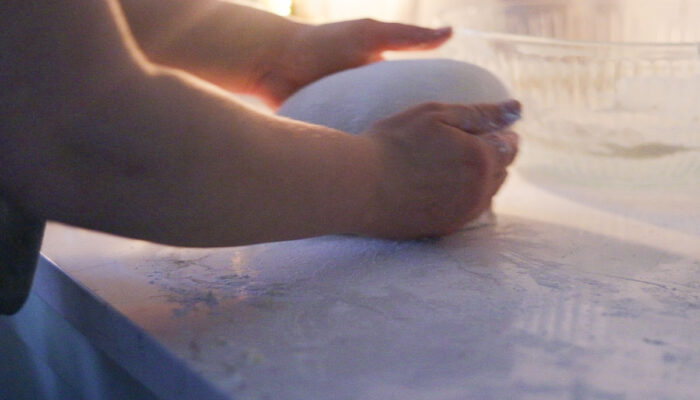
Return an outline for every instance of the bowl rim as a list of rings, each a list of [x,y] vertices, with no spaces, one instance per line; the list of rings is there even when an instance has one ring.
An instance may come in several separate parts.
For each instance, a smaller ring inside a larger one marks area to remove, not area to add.
[[[455,12],[454,8],[447,8],[439,12],[439,17],[442,22],[452,26],[455,33],[520,43],[536,45],[580,47],[607,47],[660,49],[665,48],[677,50],[685,49],[695,51],[700,58],[700,40],[659,42],[643,41],[606,41],[586,40],[564,39],[541,36],[526,35],[510,33],[494,30],[480,30],[452,24],[446,14]],[[462,2],[460,7],[469,6],[479,6],[502,7],[506,5],[500,3],[494,4],[492,0],[468,0]],[[509,0],[509,3],[531,4],[554,3],[565,3],[573,0]],[[700,1],[690,0],[695,2],[700,6]]]
[[[495,31],[490,31],[459,27],[452,27],[455,33],[500,40],[535,45],[549,46],[553,45],[575,47],[601,47],[650,48],[662,49],[662,48],[685,49],[696,51],[700,58],[700,40],[696,41],[682,42],[647,42],[643,41],[635,42],[611,41],[578,40],[549,38],[547,37],[512,34]]]

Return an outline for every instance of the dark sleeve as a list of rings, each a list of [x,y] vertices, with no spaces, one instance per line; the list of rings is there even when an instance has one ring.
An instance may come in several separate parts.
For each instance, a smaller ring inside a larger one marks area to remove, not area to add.
[[[28,296],[38,259],[45,223],[46,222],[30,216],[0,197],[0,314],[15,314],[21,307]]]

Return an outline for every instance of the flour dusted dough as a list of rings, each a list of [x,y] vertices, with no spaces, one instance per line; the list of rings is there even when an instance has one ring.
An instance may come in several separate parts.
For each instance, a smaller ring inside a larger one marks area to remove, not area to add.
[[[384,61],[330,75],[303,88],[288,99],[278,110],[279,115],[307,122],[326,126],[354,134],[363,132],[375,122],[414,106],[427,102],[455,103],[464,104],[499,102],[510,98],[508,91],[493,74],[475,65],[448,59],[419,59],[411,60]],[[494,223],[494,216],[490,209],[464,227],[470,229]]]
[[[406,60],[384,61],[330,75],[303,88],[288,99],[278,110],[279,115],[303,121],[326,126],[350,133],[356,134],[365,130],[375,122],[416,105],[427,102],[457,103],[466,104],[504,101],[510,98],[507,90],[493,74],[478,66],[450,59],[414,59]]]

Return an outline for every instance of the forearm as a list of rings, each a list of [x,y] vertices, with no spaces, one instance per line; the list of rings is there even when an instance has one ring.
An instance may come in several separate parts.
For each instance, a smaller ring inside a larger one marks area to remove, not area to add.
[[[266,64],[282,53],[283,44],[303,25],[270,13],[228,2],[216,0],[120,0],[132,32],[149,59],[155,62],[182,69],[226,87],[240,92],[251,93],[255,91],[257,82],[265,75]]]
[[[261,115],[240,104],[223,91],[183,73],[148,64],[134,51],[115,2],[87,0],[66,6],[58,3],[41,9],[23,1],[2,16],[9,35],[0,40],[0,49],[6,54],[2,79],[4,90],[0,99],[7,106],[0,110],[0,192],[35,216],[128,236],[172,244],[214,246],[287,239],[357,230],[376,163],[372,161],[367,140],[327,129]],[[24,38],[23,46],[15,46],[12,38]],[[43,28],[34,32],[32,23]]]
[[[126,236],[179,245],[221,246],[290,239],[333,233],[359,232],[374,180],[374,159],[367,139],[313,126],[280,120],[253,112],[222,94],[170,72],[157,72],[124,84],[120,92],[103,99],[109,106],[99,105],[83,113],[91,117],[71,122],[69,128],[73,133],[68,139],[60,138],[59,152],[52,155],[42,175],[32,179],[39,189],[29,203],[46,218]]]

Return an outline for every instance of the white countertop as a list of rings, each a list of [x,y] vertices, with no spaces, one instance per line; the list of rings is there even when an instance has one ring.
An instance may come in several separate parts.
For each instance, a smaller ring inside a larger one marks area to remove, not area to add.
[[[54,224],[49,225],[42,252],[85,289],[95,294],[105,313],[117,311],[133,323],[121,324],[94,311],[86,324],[79,303],[64,309],[87,337],[93,337],[104,352],[166,399],[198,392],[167,389],[184,385],[182,374],[191,374],[188,386],[199,385],[223,398],[248,399],[663,399],[696,399],[700,384],[700,187],[681,190],[601,189],[556,185],[543,188],[513,174],[496,200],[497,223],[433,241],[397,242],[342,236],[224,249],[180,249],[109,236]],[[179,373],[167,368],[170,363],[179,364]],[[43,295],[61,297],[54,291]]]

